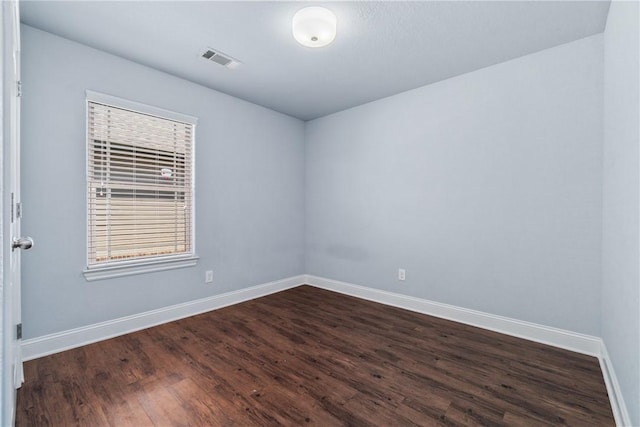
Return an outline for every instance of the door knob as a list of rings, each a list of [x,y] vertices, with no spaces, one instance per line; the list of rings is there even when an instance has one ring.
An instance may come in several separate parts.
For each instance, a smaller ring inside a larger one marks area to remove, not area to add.
[[[12,251],[16,249],[17,248],[21,249],[26,250],[30,249],[33,245],[33,239],[30,237],[24,237],[20,238],[14,238],[12,242]]]

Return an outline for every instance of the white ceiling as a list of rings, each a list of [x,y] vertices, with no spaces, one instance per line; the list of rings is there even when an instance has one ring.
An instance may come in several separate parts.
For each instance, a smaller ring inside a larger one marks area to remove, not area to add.
[[[530,1],[318,2],[313,3],[287,2],[139,1],[135,2],[59,1],[21,1],[22,19],[24,23],[137,62],[304,120],[312,119],[354,106],[598,33],[604,31],[609,1]],[[338,19],[338,36],[332,44],[324,48],[310,49],[297,44],[291,34],[291,19],[297,10],[308,5],[322,5],[334,11]],[[238,69],[230,70],[198,57],[205,47],[217,49],[244,62]]]

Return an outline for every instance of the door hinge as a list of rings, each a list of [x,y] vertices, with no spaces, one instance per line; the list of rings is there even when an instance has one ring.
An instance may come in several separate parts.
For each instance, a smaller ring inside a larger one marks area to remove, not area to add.
[[[21,202],[19,202],[15,204],[16,208],[16,219],[22,218],[21,217]]]
[[[16,95],[17,97],[21,97],[22,89],[21,90],[22,85],[21,81],[16,81]]]
[[[22,323],[20,323],[16,325],[16,339],[20,340],[21,338],[22,340]]]

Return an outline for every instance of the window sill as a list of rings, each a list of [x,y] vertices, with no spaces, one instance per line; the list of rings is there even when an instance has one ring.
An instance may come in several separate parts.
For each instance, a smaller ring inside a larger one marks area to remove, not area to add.
[[[90,268],[85,269],[83,273],[87,281],[93,281],[113,278],[133,275],[168,270],[195,266],[199,260],[198,256],[193,255],[188,257],[168,259],[151,260],[133,264],[116,265]]]

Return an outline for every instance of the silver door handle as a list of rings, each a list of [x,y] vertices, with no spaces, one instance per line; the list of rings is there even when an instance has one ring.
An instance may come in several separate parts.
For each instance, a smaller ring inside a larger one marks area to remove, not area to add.
[[[23,237],[21,238],[14,238],[12,242],[12,251],[16,249],[17,248],[25,250],[32,248],[33,244],[33,239],[30,237]]]

